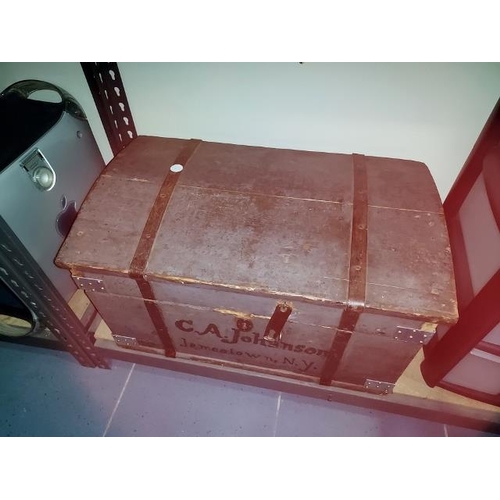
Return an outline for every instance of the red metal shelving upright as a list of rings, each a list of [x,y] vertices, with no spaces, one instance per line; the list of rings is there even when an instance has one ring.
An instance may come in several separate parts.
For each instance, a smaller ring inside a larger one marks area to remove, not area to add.
[[[491,114],[444,203],[444,208],[449,232],[454,264],[460,318],[457,324],[436,342],[425,349],[425,359],[421,366],[422,375],[429,386],[438,386],[477,400],[500,406],[500,99]]]

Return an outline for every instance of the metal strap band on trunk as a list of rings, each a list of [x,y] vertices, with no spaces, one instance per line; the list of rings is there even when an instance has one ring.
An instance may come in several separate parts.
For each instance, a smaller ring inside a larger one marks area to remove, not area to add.
[[[368,195],[367,188],[367,176],[365,160],[363,155],[353,154],[353,208],[349,273],[348,299],[346,308],[343,312],[320,378],[320,385],[330,385],[333,379],[360,315],[365,308],[366,290],[367,244]]]
[[[142,233],[136,250],[130,266],[129,276],[137,282],[139,288],[149,315],[164,348],[166,357],[175,357],[176,352],[161,312],[157,306],[151,285],[144,277],[144,273],[158,230],[181,172],[169,170],[155,200]],[[173,164],[181,164],[184,168],[202,141],[191,139],[177,157]]]

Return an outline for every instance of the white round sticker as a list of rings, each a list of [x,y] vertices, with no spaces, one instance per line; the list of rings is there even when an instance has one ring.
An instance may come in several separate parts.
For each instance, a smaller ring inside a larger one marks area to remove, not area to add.
[[[183,169],[183,165],[179,164],[174,164],[170,167],[170,171],[176,173],[178,173],[182,171]]]

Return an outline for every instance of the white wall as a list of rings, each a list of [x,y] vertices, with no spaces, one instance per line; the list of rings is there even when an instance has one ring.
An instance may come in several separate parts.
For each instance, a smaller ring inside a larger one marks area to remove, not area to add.
[[[445,197],[500,95],[500,63],[447,64],[305,63],[119,63],[120,70],[138,134],[200,139],[243,144],[364,154],[412,159],[425,162],[431,170],[441,195]],[[89,116],[89,120],[105,160],[109,161],[111,153],[83,74],[78,63],[0,63],[0,85],[2,89],[14,81],[24,78],[46,79],[65,88],[79,100]]]

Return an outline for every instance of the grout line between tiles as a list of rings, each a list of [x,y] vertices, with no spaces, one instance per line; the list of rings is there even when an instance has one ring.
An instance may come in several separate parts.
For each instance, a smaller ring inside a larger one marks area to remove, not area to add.
[[[273,431],[273,437],[276,437],[278,422],[279,412],[281,404],[282,392],[280,392],[278,397],[277,404],[276,413]]]
[[[131,368],[125,382],[117,401],[115,405],[108,421],[102,437],[106,436],[111,424],[115,414],[121,401],[132,374],[133,371],[136,365],[135,363],[134,363]]]

